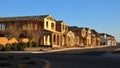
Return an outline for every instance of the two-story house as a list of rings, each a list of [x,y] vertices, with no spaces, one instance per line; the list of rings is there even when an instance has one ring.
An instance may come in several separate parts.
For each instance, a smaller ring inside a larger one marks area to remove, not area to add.
[[[59,42],[60,34],[60,32],[56,31],[56,20],[49,15],[41,15],[39,16],[31,16],[15,17],[4,17],[0,18],[0,32],[3,32],[4,34],[4,36],[13,38],[13,37],[17,39],[26,38],[28,38],[33,41],[37,41],[40,47],[41,46],[45,46],[58,47],[60,46]],[[57,39],[58,41],[56,41]]]
[[[113,45],[116,45],[116,41],[114,37],[112,35],[104,34],[106,33],[101,33],[100,36],[101,41],[101,45],[111,45],[109,46]]]
[[[107,45],[111,45],[112,46],[116,45],[116,41],[114,37],[112,35],[108,35],[107,33]]]
[[[71,26],[68,28],[76,34],[74,35],[77,35],[78,42],[76,43],[79,43],[79,46],[87,46],[91,45],[91,30],[88,28],[80,28],[76,26]]]
[[[76,45],[75,42],[75,34],[71,31],[68,30],[68,25],[65,24],[64,21],[57,21],[57,28],[56,26],[57,31],[61,32],[61,46],[72,46]]]
[[[86,46],[91,46],[91,33],[92,33],[90,29],[89,28],[85,28],[86,32]]]
[[[67,28],[75,34],[75,44],[76,46],[80,46],[80,32],[79,27],[75,26],[70,26]]]
[[[100,44],[103,45],[107,45],[107,35],[105,33],[101,33],[100,36],[100,41],[101,39]]]
[[[95,47],[96,46],[100,46],[100,34],[96,31],[94,29],[90,31],[92,32],[91,39],[91,45]]]

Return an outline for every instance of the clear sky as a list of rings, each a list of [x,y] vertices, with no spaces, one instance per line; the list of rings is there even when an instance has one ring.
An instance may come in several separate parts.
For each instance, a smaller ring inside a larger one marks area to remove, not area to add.
[[[120,42],[120,30],[119,32],[120,26],[120,0],[0,0],[0,16],[4,17],[19,16],[39,15],[44,15],[48,14],[52,16],[57,20],[64,20],[66,24],[73,26],[86,27],[88,27],[102,33],[107,33],[112,35],[116,37],[118,42],[119,40]]]

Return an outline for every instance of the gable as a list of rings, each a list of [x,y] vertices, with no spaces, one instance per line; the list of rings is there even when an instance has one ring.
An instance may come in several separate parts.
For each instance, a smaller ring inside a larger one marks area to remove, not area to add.
[[[67,34],[67,36],[72,37],[70,36],[75,37],[75,34],[71,31],[70,30]]]
[[[45,19],[55,21],[54,17],[53,19],[50,15],[45,18]]]

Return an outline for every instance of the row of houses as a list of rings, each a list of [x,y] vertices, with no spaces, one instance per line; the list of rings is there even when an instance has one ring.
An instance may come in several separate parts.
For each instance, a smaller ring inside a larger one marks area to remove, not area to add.
[[[55,20],[52,16],[48,15],[41,15],[39,16],[28,16],[12,17],[1,17],[0,20],[0,35],[1,37],[5,37],[9,39],[12,38],[16,38],[18,41],[23,38],[27,38],[31,41],[35,41],[37,42],[39,46],[45,46],[54,47],[75,46],[90,46],[95,47],[93,46],[108,45],[116,45],[116,41],[114,37],[111,35],[100,33],[92,29],[82,27],[72,26],[68,26],[64,21],[60,20]]]

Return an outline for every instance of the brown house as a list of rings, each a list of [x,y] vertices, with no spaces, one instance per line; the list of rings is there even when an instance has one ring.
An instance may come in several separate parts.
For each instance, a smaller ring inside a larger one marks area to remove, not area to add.
[[[65,21],[56,21],[52,16],[48,15],[41,15],[39,16],[31,16],[15,17],[8,17],[0,18],[0,32],[1,36],[4,36],[10,38],[15,38],[20,41],[23,38],[27,38],[31,41],[35,41],[38,42],[39,46],[55,47],[66,46],[73,46],[75,45],[74,41],[75,43],[75,36],[73,32],[72,31],[68,31],[68,26],[63,22]]]
[[[32,41],[37,41],[40,46],[44,45],[43,46],[59,47],[60,45],[60,35],[61,35],[59,31],[56,31],[56,20],[49,15],[41,15],[39,16],[32,16],[16,17],[8,17],[0,18],[0,32],[5,34],[3,35],[9,37],[13,38],[13,37],[17,39],[24,38],[28,38]]]

